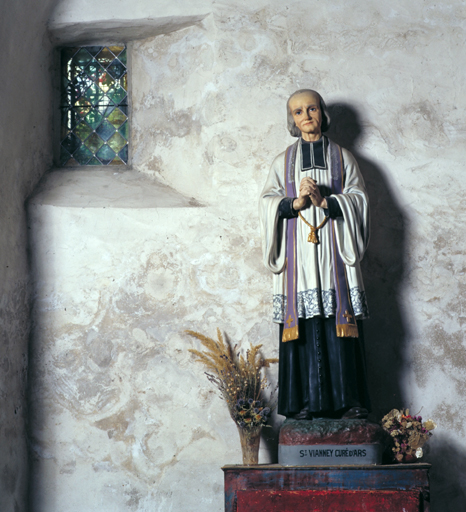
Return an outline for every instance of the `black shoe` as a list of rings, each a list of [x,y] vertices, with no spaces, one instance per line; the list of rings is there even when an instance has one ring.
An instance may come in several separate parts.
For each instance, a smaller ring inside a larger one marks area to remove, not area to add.
[[[312,413],[310,412],[308,408],[303,408],[300,412],[293,416],[293,419],[300,420],[312,420],[313,418]]]
[[[368,416],[368,410],[364,408],[360,407],[352,407],[342,415],[341,419],[366,419]]]

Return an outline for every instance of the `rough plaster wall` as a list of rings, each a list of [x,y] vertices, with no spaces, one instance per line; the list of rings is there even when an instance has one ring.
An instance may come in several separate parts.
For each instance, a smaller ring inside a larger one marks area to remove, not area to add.
[[[45,185],[31,205],[37,285],[34,345],[34,396],[35,510],[126,510],[220,511],[222,507],[222,464],[239,462],[237,434],[223,407],[185,351],[192,343],[179,333],[186,327],[212,334],[218,325],[234,339],[265,343],[268,355],[276,351],[275,330],[271,323],[271,278],[261,265],[256,203],[272,158],[293,141],[286,132],[284,101],[294,89],[311,86],[323,93],[336,124],[329,135],[355,154],[366,181],[372,204],[373,237],[363,268],[372,319],[366,323],[367,354],[375,419],[393,407],[407,406],[440,424],[431,443],[433,511],[466,510],[463,484],[466,477],[464,431],[465,414],[461,407],[466,369],[463,328],[465,281],[461,254],[466,220],[461,204],[465,130],[463,110],[465,15],[462,3],[392,2],[383,7],[373,0],[368,2],[324,3],[234,3],[211,4],[212,14],[196,27],[135,43],[133,50],[133,164],[137,170],[204,206],[129,208],[121,197],[102,208],[83,208],[85,201],[69,208],[50,200],[54,185]],[[70,22],[77,22],[80,1],[65,2]],[[275,460],[273,438],[263,449],[261,461]],[[141,1],[138,7],[151,16],[155,7]],[[63,8],[54,18],[57,23],[66,18]]]
[[[24,0],[15,2],[2,2],[2,13],[0,17],[0,66],[3,75],[0,84],[0,94],[2,101],[0,120],[0,359],[0,511],[26,511],[28,470],[26,436],[26,388],[28,357],[29,315],[27,251],[27,229],[24,202],[41,176],[51,164],[51,118],[50,111],[51,95],[50,64],[51,48],[46,32],[46,24],[55,1]]]
[[[269,327],[260,323],[252,314],[238,327],[225,319],[235,318],[252,301],[246,296],[238,301],[237,281],[246,281],[257,288],[260,275],[254,267],[240,276],[232,261],[242,252],[239,246],[231,256],[225,253],[229,245],[213,233],[200,237],[199,228],[208,233],[214,215],[201,208],[156,209],[84,208],[64,209],[49,205],[32,207],[35,236],[46,242],[36,258],[48,264],[39,272],[42,278],[39,327],[41,340],[34,350],[34,396],[40,406],[33,415],[34,435],[30,442],[35,455],[33,510],[53,511],[108,510],[222,510],[222,477],[220,466],[231,461],[240,462],[237,433],[222,404],[209,386],[200,368],[195,368],[186,349],[193,344],[180,334],[183,328],[194,327],[213,334],[217,325],[224,326],[233,337],[246,330],[254,340],[268,334]],[[224,255],[219,263],[214,261],[211,248]],[[217,268],[225,277],[222,287],[218,287]]]

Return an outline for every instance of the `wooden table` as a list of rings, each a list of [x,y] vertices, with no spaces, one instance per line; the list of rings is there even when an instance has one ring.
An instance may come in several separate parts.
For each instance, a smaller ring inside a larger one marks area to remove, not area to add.
[[[416,463],[411,464],[356,466],[286,466],[261,464],[256,466],[228,465],[223,467],[225,482],[225,512],[363,512],[429,512],[429,485],[428,474],[431,464]]]

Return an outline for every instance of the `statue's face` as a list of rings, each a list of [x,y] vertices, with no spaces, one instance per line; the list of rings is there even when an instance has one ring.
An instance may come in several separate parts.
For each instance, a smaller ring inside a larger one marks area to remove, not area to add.
[[[301,132],[303,139],[311,141],[319,139],[321,135],[322,115],[319,98],[314,94],[308,92],[304,92],[296,95],[291,98],[289,102],[289,106],[296,125]]]

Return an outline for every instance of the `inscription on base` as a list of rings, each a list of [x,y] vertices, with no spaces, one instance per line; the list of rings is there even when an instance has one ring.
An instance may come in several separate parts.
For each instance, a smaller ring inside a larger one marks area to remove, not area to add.
[[[311,446],[295,445],[279,445],[279,464],[284,465],[352,465],[381,464],[382,454],[382,448],[380,444],[374,444],[370,445],[315,445]]]

